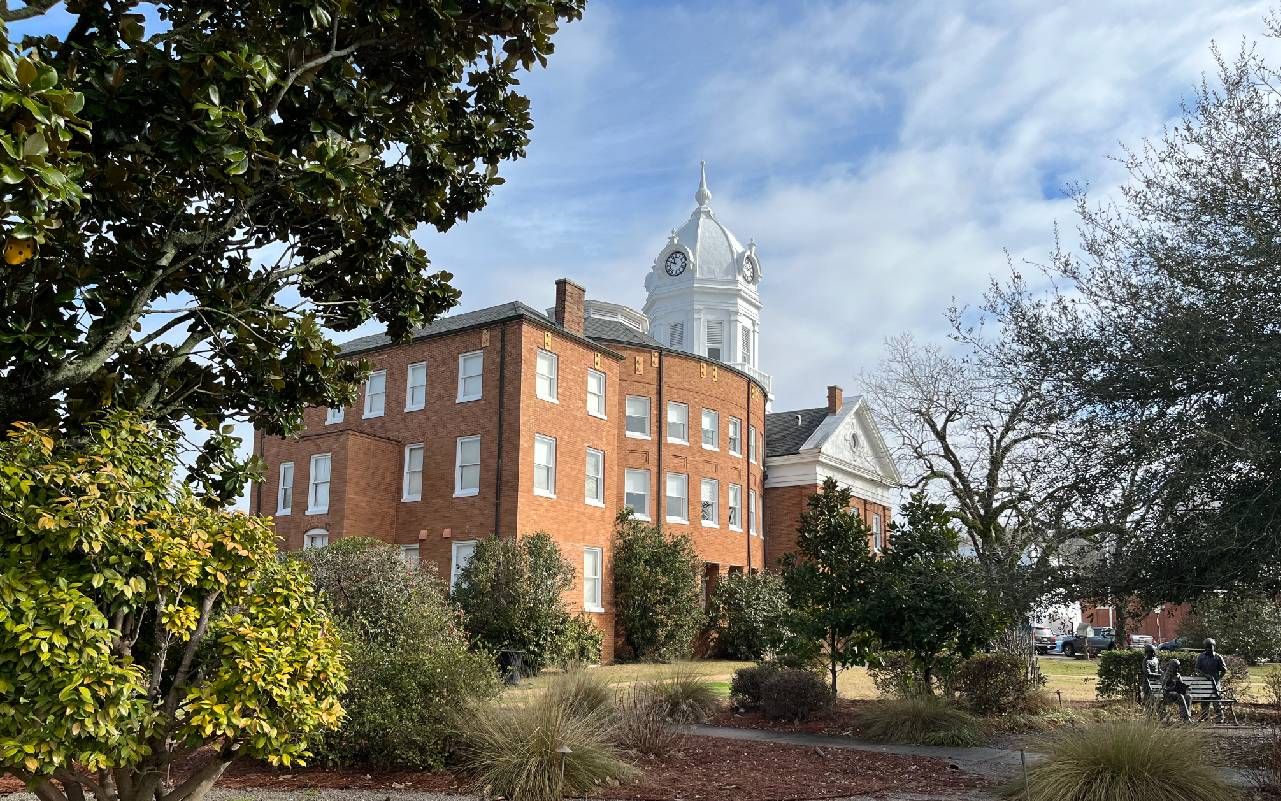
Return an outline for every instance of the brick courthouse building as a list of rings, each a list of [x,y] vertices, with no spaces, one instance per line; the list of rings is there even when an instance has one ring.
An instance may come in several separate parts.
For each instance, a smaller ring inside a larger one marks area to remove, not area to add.
[[[613,608],[610,554],[614,519],[621,507],[691,538],[704,564],[707,591],[723,573],[762,570],[793,547],[804,501],[829,475],[852,488],[877,545],[890,516],[890,491],[899,479],[865,404],[829,386],[825,406],[795,411],[767,412],[772,381],[757,365],[761,270],[754,243],[745,247],[715,218],[704,178],[691,219],[668,239],[646,279],[648,297],[644,311],[586,298],[584,288],[566,279],[556,281],[556,305],[544,314],[518,301],[440,319],[400,344],[378,335],[347,342],[342,352],[374,365],[356,405],[342,409],[309,408],[301,435],[287,439],[255,435],[255,450],[266,463],[267,477],[251,493],[251,512],[273,516],[285,549],[319,547],[344,536],[370,536],[399,545],[408,560],[429,560],[452,582],[480,539],[544,531],[554,537],[578,574],[569,601],[612,634]],[[607,636],[605,659],[612,657],[612,637]]]

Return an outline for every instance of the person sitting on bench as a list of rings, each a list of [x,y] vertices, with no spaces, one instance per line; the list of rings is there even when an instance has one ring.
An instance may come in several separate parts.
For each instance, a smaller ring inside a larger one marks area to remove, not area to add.
[[[1166,667],[1163,679],[1164,701],[1178,703],[1183,722],[1191,722],[1189,694],[1190,688],[1182,679],[1180,673],[1181,662],[1177,659],[1171,659]]]
[[[1196,671],[1212,681],[1215,698],[1221,697],[1221,682],[1228,672],[1226,663],[1222,656],[1216,652],[1216,643],[1214,639],[1205,639],[1204,644],[1204,650],[1197,658],[1195,664]],[[1216,719],[1219,724],[1225,723],[1222,706],[1218,701],[1202,702],[1203,711],[1202,718],[1207,717],[1212,703],[1216,715]]]
[[[1151,676],[1155,676],[1160,675],[1160,671],[1159,658],[1156,650],[1153,645],[1149,644],[1144,646],[1144,653],[1145,659],[1144,661],[1145,673]]]

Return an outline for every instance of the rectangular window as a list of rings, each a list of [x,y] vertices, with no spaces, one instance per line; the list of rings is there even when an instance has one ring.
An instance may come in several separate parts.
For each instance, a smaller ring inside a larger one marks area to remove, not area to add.
[[[713,410],[703,409],[701,413],[701,434],[702,448],[710,450],[719,450],[719,413]]]
[[[537,434],[534,439],[534,494],[547,497],[555,497],[556,487],[556,439]]]
[[[483,367],[483,350],[460,355],[459,359],[457,403],[481,400],[483,389],[482,379]]]
[[[406,544],[400,546],[400,555],[406,566],[410,568],[418,568],[420,561],[420,546],[416,544]]]
[[[290,515],[292,508],[292,501],[294,477],[294,466],[292,462],[282,462],[279,468],[279,478],[277,515]]]
[[[757,438],[755,426],[749,426],[749,460],[752,464],[757,462]]]
[[[665,514],[667,522],[688,523],[688,475],[676,473],[668,473],[666,477],[666,493]]]
[[[883,548],[884,543],[883,539],[882,520],[880,514],[872,514],[873,547],[875,551],[880,552]]]
[[[380,370],[370,374],[366,380],[365,391],[364,418],[370,418],[383,416],[385,409],[386,385],[386,370]]]
[[[646,396],[630,396],[626,396],[626,433],[627,437],[650,439],[650,398]]]
[[[587,376],[587,410],[590,415],[604,419],[606,418],[606,374],[589,368]]]
[[[331,474],[331,454],[315,454],[310,458],[308,503],[307,514],[324,514],[328,512]]]
[[[585,480],[585,502],[592,505],[604,506],[604,452],[589,447],[586,451]]]
[[[671,324],[669,328],[669,345],[675,348],[679,348],[683,347],[684,331],[684,322],[677,322]]]
[[[667,438],[669,442],[680,444],[688,444],[688,407],[685,403],[669,402],[667,410]]]
[[[408,365],[407,372],[405,411],[415,411],[424,409],[426,402],[427,378],[427,365],[425,361]]]
[[[328,532],[322,529],[316,529],[307,532],[304,536],[303,549],[306,550],[317,549],[327,547],[328,543]]]
[[[708,358],[720,361],[723,357],[724,347],[724,321],[716,320],[708,320],[706,326],[706,354]]]
[[[558,402],[558,358],[556,354],[540,349],[538,349],[536,359],[536,396],[540,399],[553,402]]]
[[[738,418],[734,417],[730,417],[728,423],[728,449],[731,454],[737,456],[742,456],[742,421]]]
[[[650,488],[650,472],[647,470],[630,468],[625,470],[625,506],[633,511],[637,519],[649,520],[648,499]]]
[[[405,446],[402,488],[402,501],[420,501],[422,496],[422,480],[424,448],[424,444],[413,444]]]
[[[750,533],[755,534],[759,534],[760,528],[758,498],[756,491],[749,489],[749,504],[748,511],[750,527]]]
[[[583,594],[584,609],[589,612],[603,612],[601,592],[603,559],[602,549],[593,547],[584,548],[584,577]]]
[[[481,437],[477,436],[459,437],[456,442],[456,458],[455,497],[475,496],[479,493],[480,483]]]
[[[742,531],[742,517],[743,513],[742,504],[742,486],[735,484],[728,485],[728,525],[731,530],[738,531]]]
[[[345,409],[342,407],[331,408],[326,409],[326,417],[325,421],[326,425],[338,424],[343,422],[345,417]]]
[[[451,591],[457,584],[464,570],[473,557],[476,547],[476,541],[453,542],[451,549],[450,587]]]
[[[700,520],[702,525],[706,527],[719,527],[719,483],[717,479],[701,479],[701,509]]]

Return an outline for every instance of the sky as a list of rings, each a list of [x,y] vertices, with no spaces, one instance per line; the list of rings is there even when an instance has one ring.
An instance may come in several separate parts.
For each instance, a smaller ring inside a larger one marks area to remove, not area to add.
[[[762,264],[761,368],[774,375],[775,409],[822,406],[826,384],[853,386],[860,371],[876,366],[885,338],[908,330],[924,341],[945,341],[949,304],[978,304],[991,276],[1008,274],[1010,260],[1044,262],[1059,223],[1070,245],[1075,219],[1063,188],[1078,181],[1105,198],[1124,176],[1113,156],[1162,130],[1204,75],[1214,73],[1213,42],[1229,55],[1262,37],[1267,3],[787,2],[590,0],[583,20],[562,28],[549,67],[525,77],[536,120],[527,159],[504,166],[506,180],[483,211],[447,233],[425,232],[419,236],[436,266],[454,272],[464,311],[516,299],[542,309],[552,304],[556,277],[574,278],[593,297],[642,307],[644,277],[669,233],[690,216],[700,160],[706,160],[713,210],[741,241],[756,239]]]

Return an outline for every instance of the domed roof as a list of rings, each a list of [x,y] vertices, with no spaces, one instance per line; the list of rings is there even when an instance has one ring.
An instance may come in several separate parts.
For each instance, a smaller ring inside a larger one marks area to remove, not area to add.
[[[759,264],[756,258],[754,242],[745,247],[731,231],[717,219],[709,204],[712,196],[707,186],[705,166],[700,163],[700,183],[695,195],[697,206],[683,226],[673,231],[654,263],[655,273],[664,270],[668,258],[673,252],[682,251],[688,256],[690,275],[696,279],[736,280],[740,275],[750,284],[759,279]],[[744,265],[750,261],[751,268],[744,271]]]

